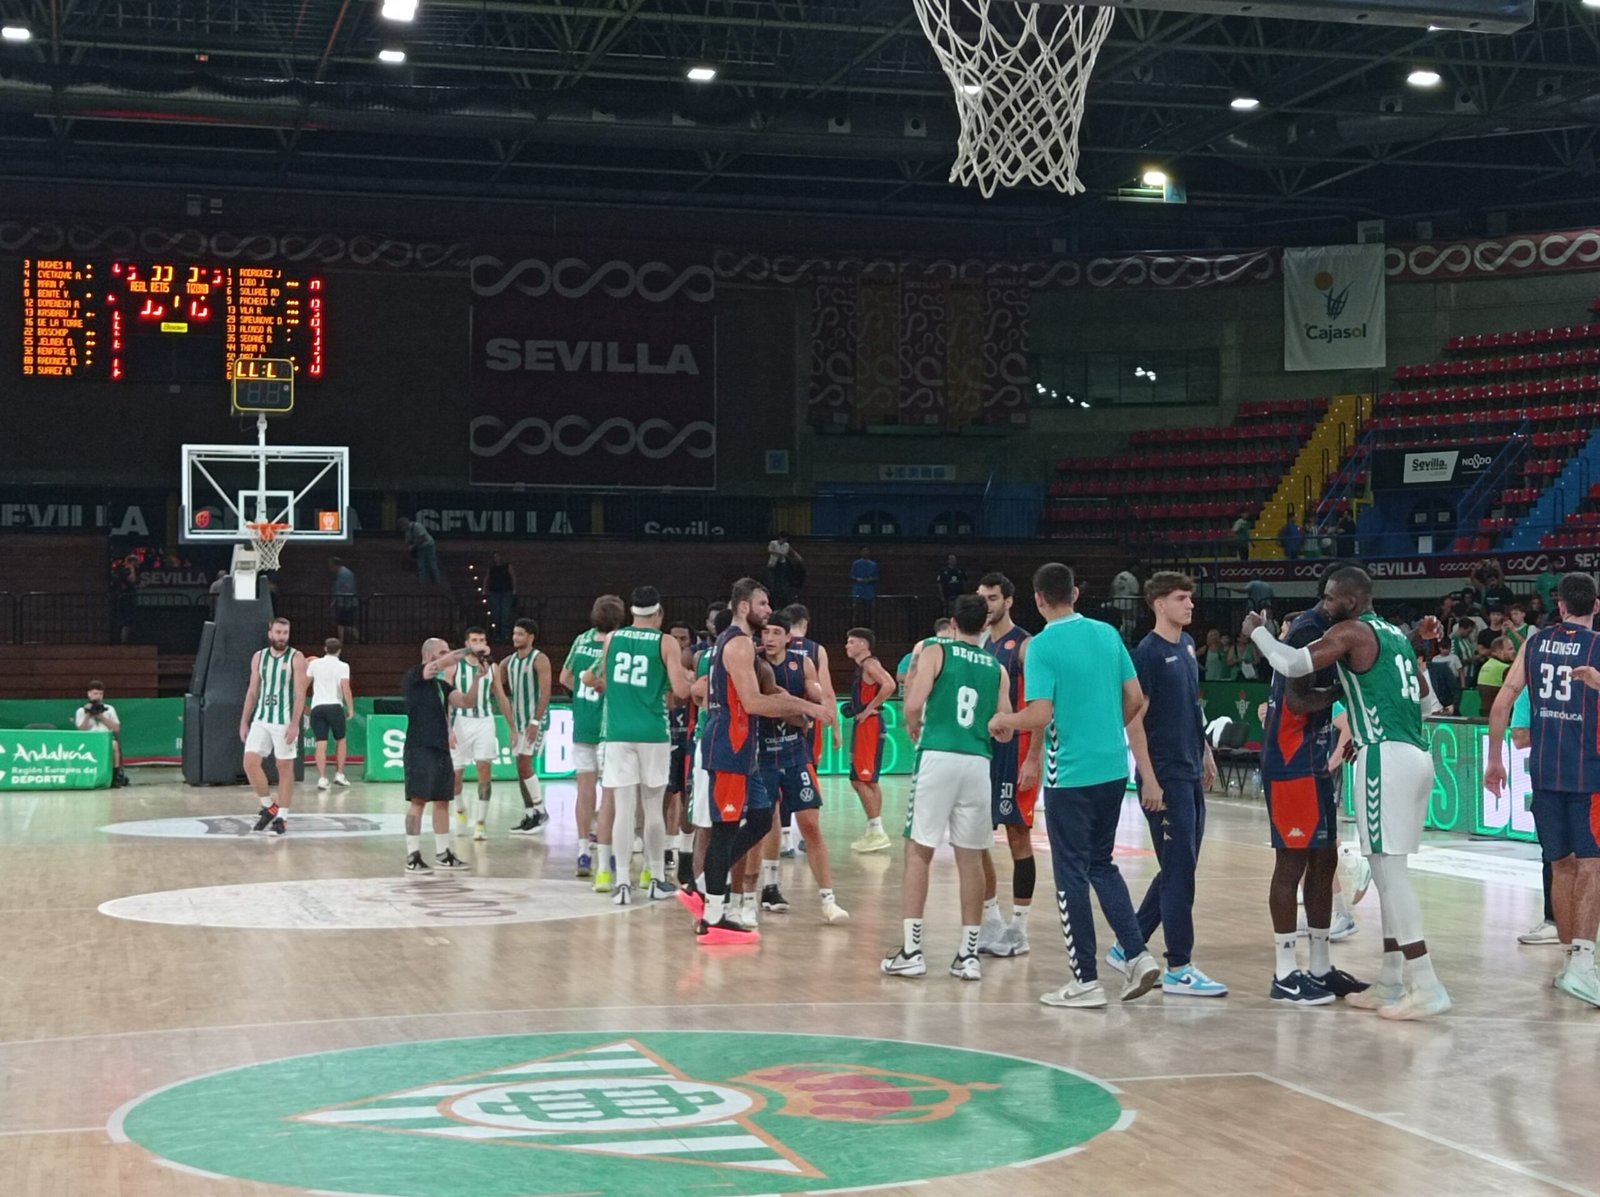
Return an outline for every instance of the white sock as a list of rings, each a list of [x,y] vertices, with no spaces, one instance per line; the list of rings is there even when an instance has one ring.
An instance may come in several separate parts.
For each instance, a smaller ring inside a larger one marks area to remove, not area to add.
[[[1402,975],[1403,957],[1400,951],[1384,951],[1379,977],[1379,984],[1392,988],[1402,985]]]
[[[874,832],[882,832],[882,820],[880,816],[876,818],[869,818],[867,826],[869,831]]]
[[[723,920],[725,900],[723,896],[707,895],[705,899],[705,905],[703,915],[704,920],[709,926],[713,926]]]
[[[477,822],[486,824],[489,811],[490,803],[489,799],[483,798],[479,798],[477,805]]]
[[[980,927],[976,925],[964,925],[962,929],[963,933],[960,955],[964,957],[974,955],[976,952]]]
[[[590,841],[594,848],[593,868],[597,872],[611,872],[611,845],[607,843],[597,843]]]
[[[1574,971],[1589,971],[1595,969],[1595,941],[1591,939],[1579,939],[1574,936],[1568,967]]]
[[[1342,892],[1336,892],[1333,896],[1333,911],[1335,915],[1341,918],[1350,918],[1350,912],[1343,896]]]
[[[762,863],[762,871],[761,878],[763,886],[770,885],[778,885],[781,875],[779,861],[764,861]]]
[[[1013,912],[1012,927],[1019,931],[1025,932],[1031,905],[1014,905]]]
[[[1329,950],[1329,942],[1330,928],[1308,928],[1310,945],[1310,956],[1309,971],[1313,977],[1325,976],[1329,971],[1331,966]]]
[[[742,898],[742,907],[745,912],[750,913],[756,913],[759,909],[758,894],[754,893],[745,893]]]
[[[791,826],[782,828],[781,833],[781,846],[783,850],[791,850],[794,842],[794,828]]]
[[[1410,989],[1429,989],[1438,987],[1439,983],[1429,954],[1425,954],[1420,957],[1405,962],[1405,967],[1410,979]]]
[[[451,846],[451,840],[450,833],[446,832],[444,833],[435,833],[436,849],[437,853],[442,854],[449,850]]]
[[[405,838],[406,842],[406,849],[408,856],[412,853],[420,852],[421,840],[421,836],[408,834]]]
[[[998,897],[984,900],[982,916],[984,922],[999,921],[1000,917]]]
[[[903,953],[908,956],[920,953],[922,948],[923,919],[903,919]]]
[[[830,888],[824,888],[819,891],[820,901],[825,904],[834,900],[834,891]]]
[[[1284,935],[1275,935],[1275,975],[1277,979],[1285,979],[1297,970],[1296,947],[1297,934],[1293,932]]]

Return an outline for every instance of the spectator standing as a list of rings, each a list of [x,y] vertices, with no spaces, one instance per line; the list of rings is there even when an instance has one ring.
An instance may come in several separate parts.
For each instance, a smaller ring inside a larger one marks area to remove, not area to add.
[[[1342,558],[1352,558],[1359,554],[1359,546],[1356,539],[1357,528],[1354,513],[1347,508],[1341,512],[1335,525],[1336,555]]]
[[[1534,585],[1539,604],[1539,614],[1545,615],[1554,610],[1556,590],[1561,576],[1549,562],[1547,557],[1544,569],[1537,575]]]
[[[1208,681],[1230,681],[1233,675],[1228,661],[1229,647],[1219,629],[1213,628],[1207,634],[1206,644],[1199,653],[1204,669],[1204,679]]]
[[[880,575],[878,565],[870,556],[866,546],[862,546],[850,569],[852,588],[851,593],[855,608],[855,621],[864,624],[869,623],[876,596],[876,590]]]
[[[1232,525],[1232,533],[1238,559],[1243,560],[1248,559],[1253,530],[1252,522],[1248,512],[1242,511]]]
[[[950,612],[956,599],[965,591],[967,574],[959,567],[957,555],[951,554],[947,556],[945,566],[937,576],[937,581],[946,614]]]
[[[1462,693],[1460,681],[1460,664],[1452,654],[1439,654],[1437,643],[1424,640],[1423,649],[1427,663],[1426,668],[1431,689],[1441,704],[1440,715],[1458,715]]]
[[[342,643],[337,637],[325,640],[325,655],[309,663],[306,672],[312,687],[310,718],[315,745],[315,761],[318,775],[317,790],[330,789],[326,771],[328,740],[334,740],[336,756],[334,783],[342,787],[350,785],[344,773],[347,750],[347,723],[354,715],[350,666],[341,659]]]
[[[1289,560],[1296,560],[1300,555],[1305,539],[1305,533],[1296,520],[1294,508],[1291,504],[1288,510],[1285,523],[1279,535],[1279,542]]]
[[[1131,561],[1113,578],[1110,587],[1111,604],[1119,614],[1118,624],[1125,639],[1129,638],[1137,622],[1142,593],[1138,575],[1139,562]]]
[[[113,787],[129,786],[129,779],[122,766],[120,747],[120,722],[115,707],[105,702],[105,688],[102,681],[90,681],[86,693],[86,702],[74,712],[74,725],[79,731],[102,730],[111,733],[113,750]]]
[[[1486,713],[1492,709],[1496,697],[1517,654],[1517,648],[1508,637],[1501,635],[1494,638],[1490,644],[1488,657],[1482,663],[1477,680],[1477,689],[1480,700],[1480,710]]]
[[[1506,584],[1502,573],[1498,565],[1491,564],[1486,572],[1483,605],[1487,612],[1504,612],[1515,600],[1515,594]]]
[[[327,562],[333,577],[333,589],[332,612],[336,627],[336,637],[347,643],[358,642],[359,602],[356,579],[352,570],[339,557],[330,557]]]
[[[506,640],[510,639],[512,626],[516,616],[516,581],[513,567],[500,552],[494,552],[486,572],[485,593],[488,602],[492,633]]]
[[[415,562],[419,580],[426,583],[443,584],[437,553],[437,548],[434,538],[421,524],[406,517],[401,517],[396,525],[402,536],[405,546]]]

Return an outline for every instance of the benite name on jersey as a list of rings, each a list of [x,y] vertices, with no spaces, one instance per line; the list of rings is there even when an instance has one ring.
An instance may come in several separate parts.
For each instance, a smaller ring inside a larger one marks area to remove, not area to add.
[[[974,649],[958,643],[943,643],[945,650],[952,653],[956,659],[964,660],[976,665],[987,666],[993,663],[995,659],[992,654],[985,650]]]
[[[560,340],[493,338],[486,343],[486,368],[497,371],[584,372],[619,374],[700,375],[700,370],[690,346],[684,344],[673,344],[662,362],[657,351],[645,342],[625,343],[616,341]]]

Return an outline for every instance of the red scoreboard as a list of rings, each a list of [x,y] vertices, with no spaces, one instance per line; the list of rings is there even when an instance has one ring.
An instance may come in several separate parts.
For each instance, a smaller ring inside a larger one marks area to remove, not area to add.
[[[325,294],[323,277],[274,267],[132,260],[97,261],[63,258],[35,258],[22,261],[23,328],[22,365],[25,376],[128,382],[229,382],[234,359],[291,359],[300,381],[319,381],[325,374]]]

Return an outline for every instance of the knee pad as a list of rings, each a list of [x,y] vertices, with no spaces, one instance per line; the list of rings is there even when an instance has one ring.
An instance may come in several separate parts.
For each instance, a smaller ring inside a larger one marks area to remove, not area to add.
[[[1013,883],[1013,901],[1031,900],[1034,894],[1036,883],[1036,859],[1031,856],[1014,862]]]

